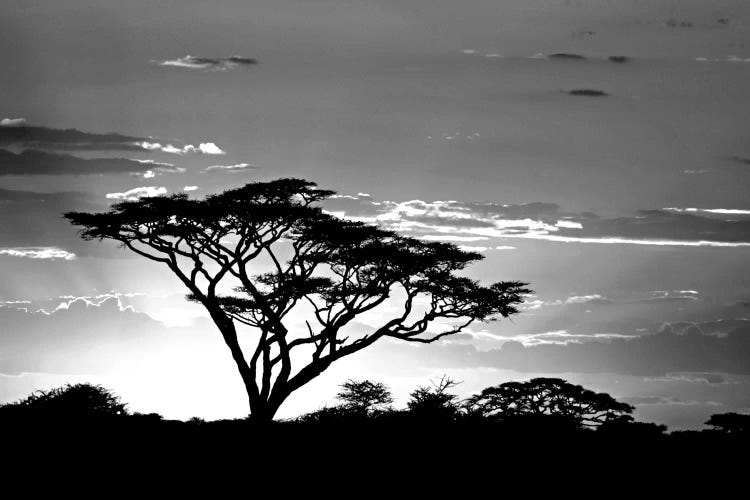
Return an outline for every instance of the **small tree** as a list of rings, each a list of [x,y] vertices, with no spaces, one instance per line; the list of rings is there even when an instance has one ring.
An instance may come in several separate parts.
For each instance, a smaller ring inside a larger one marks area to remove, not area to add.
[[[359,351],[386,337],[426,343],[460,332],[474,321],[487,321],[519,312],[515,306],[529,290],[520,282],[498,282],[487,287],[459,274],[467,265],[483,258],[480,254],[462,250],[455,245],[409,238],[363,223],[340,219],[325,212],[316,204],[332,195],[332,191],[317,189],[314,183],[298,179],[284,179],[253,183],[199,200],[181,194],[115,203],[106,213],[68,213],[64,216],[80,228],[84,240],[112,239],[136,254],[166,266],[189,290],[188,298],[204,306],[229,349],[244,383],[253,420],[270,421],[289,395],[319,375],[334,362]],[[392,305],[400,302],[400,310],[369,330],[351,328],[353,319],[387,302]],[[239,343],[237,324],[253,329],[256,343],[246,356]],[[302,328],[290,326],[289,318],[310,317]],[[454,323],[438,327],[428,328],[440,321]]]
[[[382,411],[389,407],[394,401],[391,393],[389,389],[385,384],[368,380],[355,381],[350,379],[341,385],[342,390],[337,395],[337,399],[341,401],[346,408],[361,413],[368,414],[374,411]]]
[[[631,414],[634,410],[633,406],[617,401],[606,393],[598,393],[558,378],[534,378],[525,382],[509,382],[485,389],[464,401],[463,406],[469,414],[497,421],[505,421],[519,417],[530,417],[553,416],[574,422],[577,426],[596,427],[607,422],[632,420]]]
[[[458,383],[444,375],[440,380],[432,382],[432,386],[420,386],[410,394],[410,399],[407,403],[408,412],[412,415],[421,419],[434,420],[450,420],[455,418],[459,415],[460,406],[456,395],[446,391],[458,385]]]

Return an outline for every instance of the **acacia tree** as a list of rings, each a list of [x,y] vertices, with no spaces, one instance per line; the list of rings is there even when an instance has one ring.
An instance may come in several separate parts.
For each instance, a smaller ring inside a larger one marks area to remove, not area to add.
[[[568,419],[579,426],[596,427],[605,423],[633,421],[631,415],[635,408],[627,403],[619,402],[606,393],[598,393],[558,378],[543,378],[539,377],[525,382],[509,382],[487,388],[464,401],[464,408],[472,415],[499,421],[520,417],[555,416]]]
[[[385,384],[368,380],[362,380],[358,381],[349,379],[341,385],[341,391],[337,394],[336,398],[341,401],[344,407],[355,412],[365,414],[369,414],[374,411],[383,410],[389,407],[394,401],[390,390]]]
[[[341,219],[323,211],[318,203],[335,193],[308,181],[293,178],[252,183],[201,199],[191,199],[183,194],[119,202],[103,213],[65,213],[67,220],[81,228],[79,235],[86,240],[113,240],[134,253],[167,266],[189,290],[188,298],[204,306],[229,348],[247,392],[252,420],[269,421],[289,395],[319,375],[335,361],[366,348],[384,337],[427,343],[461,331],[475,321],[487,321],[517,313],[516,306],[529,291],[522,282],[510,281],[484,286],[457,273],[483,256],[462,250],[453,244],[417,240],[368,224]],[[353,331],[351,321],[383,304],[399,302],[400,311],[382,320],[367,332]],[[238,339],[238,324],[254,330],[254,347],[244,354]],[[455,322],[439,331],[429,328],[432,323]],[[309,318],[300,327],[289,326],[304,315]]]
[[[410,399],[407,403],[408,410],[411,415],[430,420],[450,420],[455,418],[459,414],[460,406],[457,395],[447,392],[452,388],[456,387],[459,383],[444,375],[438,381],[432,381],[432,387],[426,386],[420,386],[410,394]]]

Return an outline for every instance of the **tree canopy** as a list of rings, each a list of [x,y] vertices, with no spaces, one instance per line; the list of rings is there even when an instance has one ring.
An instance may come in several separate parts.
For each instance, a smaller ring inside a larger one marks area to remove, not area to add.
[[[485,285],[460,274],[466,266],[483,258],[479,253],[464,251],[455,245],[412,238],[369,224],[339,218],[324,211],[318,204],[335,193],[306,180],[291,178],[248,184],[197,200],[182,194],[119,202],[103,213],[66,213],[65,218],[81,228],[80,235],[87,240],[112,240],[140,256],[167,266],[188,289],[188,298],[205,307],[230,350],[246,388],[252,417],[269,421],[284,400],[335,362],[384,338],[427,343],[462,331],[474,321],[488,321],[518,313],[516,305],[522,302],[526,284],[515,280]],[[368,322],[367,330],[352,321],[387,302],[401,307],[396,313]],[[238,325],[250,327],[255,333],[255,346],[245,356],[238,340]]]
[[[716,430],[727,433],[734,434],[750,433],[750,414],[740,414],[733,412],[727,412],[729,413],[713,414],[705,423]]]
[[[367,380],[350,380],[345,381],[341,386],[341,390],[337,395],[337,399],[341,401],[343,405],[352,410],[358,412],[369,413],[373,411],[385,409],[394,402],[390,389],[384,383]]]
[[[420,386],[410,393],[410,399],[407,403],[407,408],[411,415],[418,418],[431,421],[443,421],[453,419],[459,415],[460,407],[457,395],[447,392],[459,384],[445,375],[436,381],[432,381],[432,386]]]
[[[554,416],[568,419],[580,426],[594,427],[608,422],[633,420],[630,414],[634,411],[634,407],[626,403],[619,402],[606,393],[599,393],[557,378],[534,378],[525,382],[514,381],[487,388],[466,400],[464,406],[470,414],[490,419],[501,420],[518,417],[539,416]]]

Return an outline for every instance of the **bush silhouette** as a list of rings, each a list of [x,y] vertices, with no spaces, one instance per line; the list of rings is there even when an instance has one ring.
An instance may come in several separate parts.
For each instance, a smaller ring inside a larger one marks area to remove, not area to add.
[[[343,405],[351,410],[369,414],[375,411],[382,411],[387,409],[394,401],[391,393],[389,389],[385,384],[368,380],[355,381],[350,379],[341,385],[342,390],[337,395],[337,399],[341,401]]]
[[[102,386],[85,383],[73,384],[68,384],[62,387],[36,391],[26,398],[13,403],[0,406],[0,416],[24,416],[66,418],[109,417],[127,415],[126,404],[122,403],[119,397],[113,394]]]

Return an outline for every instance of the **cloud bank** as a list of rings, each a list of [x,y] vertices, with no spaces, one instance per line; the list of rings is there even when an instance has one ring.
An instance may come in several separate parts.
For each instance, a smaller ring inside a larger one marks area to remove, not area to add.
[[[604,218],[592,213],[563,213],[558,205],[541,202],[511,205],[490,202],[484,203],[456,201],[426,201],[420,200],[375,202],[370,197],[356,196],[339,196],[326,202],[328,212],[352,219],[384,225],[392,229],[427,239],[453,241],[486,241],[494,239],[504,240],[518,238],[570,243],[643,245],[651,246],[722,247],[750,247],[750,218],[741,217],[750,214],[750,210],[730,209],[681,209],[673,208],[637,211],[634,215],[616,218]]]
[[[451,341],[427,346],[415,346],[409,353],[421,364],[428,367],[479,368],[508,369],[524,373],[610,373],[633,376],[665,377],[675,373],[702,373],[701,381],[706,380],[707,374],[725,373],[743,375],[750,375],[750,320],[733,320],[734,327],[724,334],[711,333],[711,322],[690,324],[686,329],[668,325],[656,334],[629,336],[614,334],[600,334],[584,335],[563,331],[549,332],[521,337],[517,340],[508,340],[499,348],[481,350],[471,343]],[[388,351],[381,356],[391,356],[394,363],[399,363],[400,354],[396,344],[386,343],[376,348]],[[717,382],[715,375],[711,380]]]

